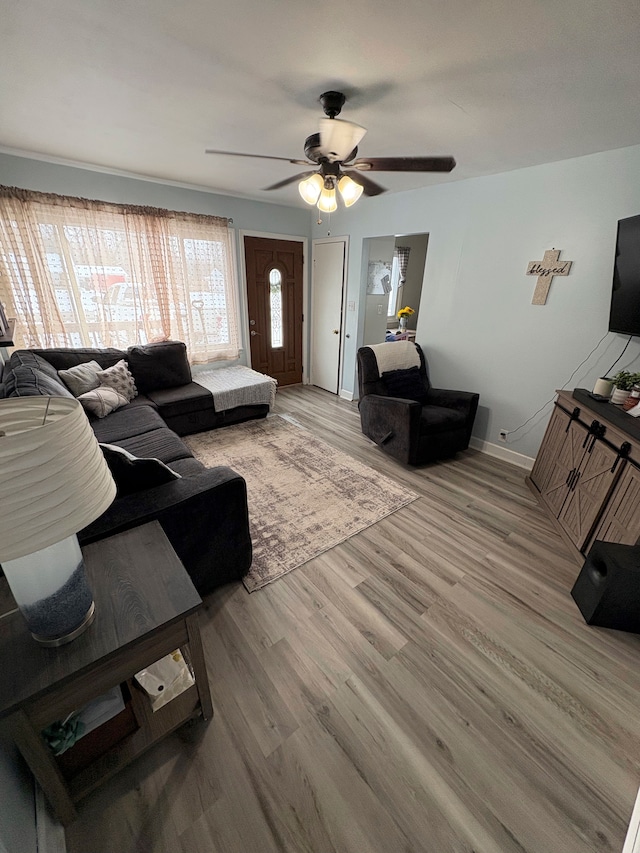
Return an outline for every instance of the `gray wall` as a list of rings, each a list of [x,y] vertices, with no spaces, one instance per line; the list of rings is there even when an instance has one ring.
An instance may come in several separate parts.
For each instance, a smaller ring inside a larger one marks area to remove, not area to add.
[[[365,318],[362,345],[384,343],[387,324],[387,314],[389,295],[384,293],[372,294],[365,293],[364,300],[364,306]],[[363,266],[363,274],[368,275],[368,262],[381,261],[392,263],[394,250],[394,239],[392,235],[382,238],[370,239],[365,242],[365,253],[368,247],[367,261]]]
[[[398,194],[361,199],[353,208],[332,213],[332,232],[350,234],[350,256],[346,298],[360,304],[363,280],[361,273],[362,239],[381,235],[426,232],[430,237],[416,339],[427,351],[434,385],[480,392],[481,406],[474,432],[477,438],[498,444],[499,429],[516,429],[563,386],[591,388],[596,378],[605,373],[622,350],[626,338],[610,333],[570,380],[571,375],[607,332],[617,220],[640,213],[640,145],[627,148],[483,178],[449,183]],[[574,261],[570,276],[554,279],[546,307],[530,305],[536,279],[525,275],[528,261],[542,259],[545,249],[562,248],[561,258]],[[345,331],[352,335],[346,342],[342,389],[352,392],[355,387],[355,353],[363,334],[363,312],[347,312]],[[550,410],[550,406],[510,438],[507,447],[532,458],[537,452]],[[639,343],[635,338],[617,369],[633,364],[638,370]],[[323,232],[314,226],[315,237]]]
[[[91,170],[13,156],[0,153],[0,184],[34,190],[95,199],[111,202],[144,205],[232,218],[236,236],[237,279],[240,283],[240,258],[239,231],[243,230],[306,237],[310,236],[312,217],[309,211],[277,204],[266,203],[146,180],[109,174]],[[244,356],[240,361],[246,363]]]
[[[108,174],[92,170],[18,157],[0,153],[0,184],[47,192],[97,199],[110,202],[146,205],[233,218],[235,229],[252,230],[300,236],[309,236],[312,219],[307,210],[224,195],[147,180]]]

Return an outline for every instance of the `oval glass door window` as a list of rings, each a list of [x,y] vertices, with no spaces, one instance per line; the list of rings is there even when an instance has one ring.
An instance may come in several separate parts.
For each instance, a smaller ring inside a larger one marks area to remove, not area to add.
[[[279,270],[274,268],[269,272],[270,315],[271,343],[272,348],[281,347],[283,344],[283,327],[282,304],[282,276]]]

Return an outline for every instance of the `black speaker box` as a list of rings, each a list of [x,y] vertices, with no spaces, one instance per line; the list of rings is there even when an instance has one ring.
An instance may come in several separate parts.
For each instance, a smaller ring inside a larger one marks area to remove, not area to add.
[[[589,552],[571,593],[585,620],[588,624],[625,631],[640,633],[640,546],[632,546],[596,541]]]

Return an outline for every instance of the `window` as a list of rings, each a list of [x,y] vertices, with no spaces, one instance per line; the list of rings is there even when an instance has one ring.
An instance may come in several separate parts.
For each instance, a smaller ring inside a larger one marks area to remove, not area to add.
[[[283,343],[283,326],[282,303],[282,275],[280,271],[274,268],[270,271],[269,275],[270,297],[269,301],[270,309],[270,322],[271,348],[282,347]]]
[[[238,317],[236,287],[233,274],[231,240],[227,220],[217,217],[102,203],[0,187],[0,299],[6,306],[7,315],[18,318],[16,336],[21,347],[73,346],[120,347],[170,338],[185,341],[191,362],[204,363],[219,359],[233,359],[239,355]]]
[[[391,275],[391,291],[389,295],[389,300],[387,312],[387,317],[396,317],[401,302],[403,298],[402,289],[406,281],[409,259],[411,251],[410,247],[396,246],[394,250]]]
[[[398,302],[400,278],[400,270],[398,258],[395,252],[392,263],[391,278],[391,290],[389,293],[389,298],[387,312],[387,318],[395,318],[398,307]]]

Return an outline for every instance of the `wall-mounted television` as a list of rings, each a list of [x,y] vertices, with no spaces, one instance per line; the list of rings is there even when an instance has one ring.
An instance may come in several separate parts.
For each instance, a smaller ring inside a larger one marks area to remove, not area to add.
[[[620,220],[618,224],[609,325],[609,331],[630,335],[640,335],[640,215]]]

